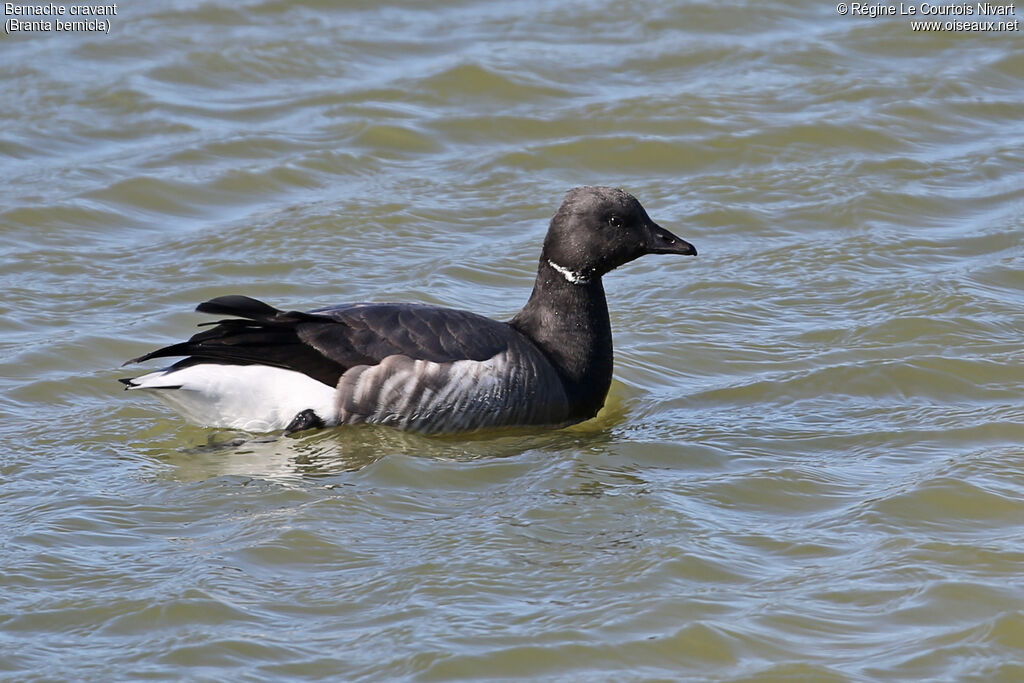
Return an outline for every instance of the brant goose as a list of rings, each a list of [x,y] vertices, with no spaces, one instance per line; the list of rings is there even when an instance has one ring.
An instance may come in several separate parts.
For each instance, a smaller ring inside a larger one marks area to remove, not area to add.
[[[234,295],[215,298],[196,307],[201,312],[229,317],[187,340],[146,354],[127,363],[165,357],[185,357],[166,369],[122,381],[129,390],[148,390],[194,422],[207,426],[255,431],[297,431],[345,424],[375,423],[423,433],[448,433],[507,426],[565,426],[594,417],[602,406],[612,379],[613,351],[608,311],[601,276],[645,254],[696,255],[695,247],[656,224],[633,196],[617,188],[581,187],[570,191],[551,221],[543,244],[534,289],[522,311],[505,323],[465,311],[412,303],[355,303],[303,312],[286,312],[249,297]]]

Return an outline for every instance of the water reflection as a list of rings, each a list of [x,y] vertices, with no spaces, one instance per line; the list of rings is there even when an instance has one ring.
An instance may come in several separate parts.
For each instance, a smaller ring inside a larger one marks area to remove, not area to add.
[[[151,429],[141,436],[146,440],[138,445],[144,454],[174,467],[163,476],[181,481],[200,481],[216,477],[238,475],[261,478],[281,482],[299,482],[357,472],[391,455],[402,455],[437,461],[464,461],[511,458],[532,450],[599,449],[612,439],[612,433],[599,420],[590,424],[561,430],[511,429],[452,436],[426,436],[373,425],[350,426],[292,435],[257,435],[231,430],[209,430],[188,426],[167,430],[159,440]]]

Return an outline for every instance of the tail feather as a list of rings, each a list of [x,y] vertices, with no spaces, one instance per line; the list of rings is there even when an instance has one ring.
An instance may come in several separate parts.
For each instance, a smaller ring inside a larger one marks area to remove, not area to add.
[[[282,311],[254,298],[242,295],[227,295],[218,297],[199,304],[196,309],[199,312],[208,313],[216,315],[226,315],[260,321],[275,319]]]
[[[200,304],[197,311],[233,317],[210,323],[211,327],[195,334],[188,340],[160,348],[130,360],[124,364],[138,363],[157,358],[184,357],[171,368],[179,369],[203,363],[254,364],[293,370],[307,375],[332,387],[346,368],[343,363],[328,357],[314,346],[305,342],[299,335],[299,330],[311,323],[326,324],[335,329],[344,324],[327,316],[293,311],[282,311],[256,299],[240,295],[229,295],[215,298]],[[132,389],[138,385],[124,382]]]
[[[209,357],[259,362],[263,359],[259,352],[251,353],[253,347],[270,348],[298,344],[293,328],[296,323],[325,319],[321,316],[294,311],[284,312],[256,299],[242,295],[226,295],[209,300],[198,305],[196,310],[200,312],[234,317],[229,319],[200,324],[201,328],[211,325],[211,329],[193,335],[189,340],[164,347],[126,361],[124,365],[139,363],[155,358],[200,355]]]
[[[169,390],[174,390],[181,389],[183,385],[179,383],[161,383],[155,380],[161,379],[171,374],[166,371],[157,371],[143,376],[131,378],[121,378],[118,381],[126,385],[125,390],[144,389],[149,389],[154,390],[158,389]]]

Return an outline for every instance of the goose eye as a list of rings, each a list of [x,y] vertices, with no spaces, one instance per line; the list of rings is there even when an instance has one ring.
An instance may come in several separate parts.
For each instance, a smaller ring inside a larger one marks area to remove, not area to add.
[[[621,228],[623,224],[621,218],[617,215],[612,214],[608,220],[609,225],[610,225],[614,228]]]

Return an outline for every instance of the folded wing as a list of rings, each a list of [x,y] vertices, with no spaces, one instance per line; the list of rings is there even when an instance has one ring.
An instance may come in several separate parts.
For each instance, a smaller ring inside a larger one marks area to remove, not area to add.
[[[261,364],[300,372],[333,387],[348,369],[362,365],[376,365],[389,356],[402,355],[417,360],[446,363],[462,360],[484,361],[507,349],[515,334],[507,325],[469,312],[418,304],[350,304],[308,312],[282,311],[250,297],[232,295],[215,298],[197,306],[200,312],[234,317],[203,325],[212,327],[196,334],[187,341],[167,346],[134,359],[130,363],[165,357],[186,357],[172,367],[181,368],[200,363]]]

